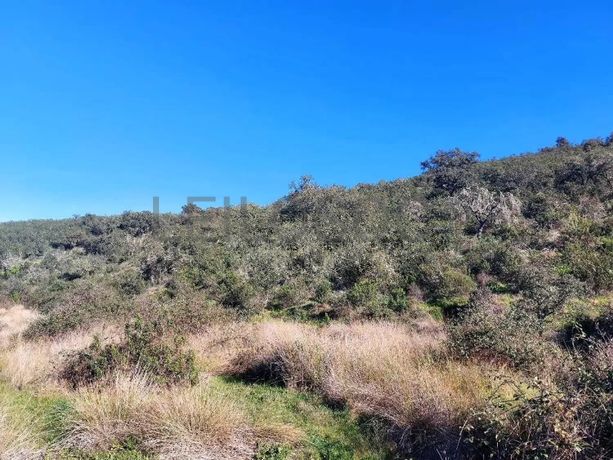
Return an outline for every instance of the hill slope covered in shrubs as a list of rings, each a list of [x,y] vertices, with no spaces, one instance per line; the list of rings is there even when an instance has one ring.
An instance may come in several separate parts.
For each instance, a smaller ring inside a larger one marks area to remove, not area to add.
[[[289,195],[267,207],[253,206],[201,210],[191,204],[180,215],[129,212],[113,217],[84,216],[66,220],[5,223],[0,225],[0,295],[23,303],[46,314],[32,332],[52,334],[98,319],[171,305],[173,311],[186,317],[192,326],[205,319],[207,310],[223,309],[233,314],[250,315],[264,310],[282,311],[301,317],[387,317],[413,310],[424,303],[446,315],[467,304],[470,296],[482,287],[497,293],[522,294],[528,304],[543,286],[559,295],[583,292],[596,295],[613,287],[611,244],[611,200],[613,192],[613,146],[610,142],[593,140],[575,147],[560,139],[557,147],[544,149],[541,153],[479,163],[475,154],[458,151],[439,152],[423,164],[424,174],[416,178],[354,187],[320,187],[307,177],[293,187]]]
[[[292,185],[287,196],[270,205],[203,209],[187,204],[179,215],[131,212],[109,217],[87,215],[64,220],[0,223],[0,297],[4,305],[21,304],[36,312],[21,337],[5,347],[3,378],[22,389],[53,381],[74,413],[66,418],[57,452],[98,452],[125,445],[144,455],[193,454],[178,447],[185,439],[156,439],[157,427],[118,436],[105,444],[87,444],[87,409],[97,384],[105,388],[105,396],[152,387],[180,398],[218,398],[219,386],[248,401],[259,384],[317,399],[318,411],[349,410],[351,420],[339,419],[347,443],[337,448],[296,434],[280,434],[247,414],[235,416],[248,443],[237,448],[232,434],[227,435],[228,458],[283,458],[299,455],[324,458],[416,456],[426,458],[495,457],[606,458],[613,455],[613,297],[613,139],[593,139],[574,146],[561,137],[554,146],[535,153],[481,162],[475,152],[440,151],[423,163],[421,176],[370,185],[321,187],[309,176]],[[54,371],[15,380],[16,355],[29,347],[49,348],[47,360],[58,360]],[[159,397],[147,396],[142,404],[154,415]],[[350,450],[350,444],[379,446],[376,452]],[[87,345],[70,346],[73,334],[85,334]],[[108,336],[92,335],[101,325],[116,331]],[[204,386],[203,375],[218,379]],[[192,436],[208,437],[205,430]]]

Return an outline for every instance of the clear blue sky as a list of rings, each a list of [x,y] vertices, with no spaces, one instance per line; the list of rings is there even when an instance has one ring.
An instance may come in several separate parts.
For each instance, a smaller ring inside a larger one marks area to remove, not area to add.
[[[17,0],[0,3],[0,220],[63,217],[90,212],[104,214],[150,209],[152,195],[160,195],[162,210],[178,211],[188,195],[230,196],[235,204],[243,194],[255,203],[267,203],[287,193],[289,181],[311,173],[319,183],[351,185],[418,174],[419,162],[440,148],[458,147],[479,152],[485,159],[549,146],[561,134],[576,142],[591,137],[608,135],[613,129],[613,5],[608,1],[310,1],[73,1],[39,1]]]

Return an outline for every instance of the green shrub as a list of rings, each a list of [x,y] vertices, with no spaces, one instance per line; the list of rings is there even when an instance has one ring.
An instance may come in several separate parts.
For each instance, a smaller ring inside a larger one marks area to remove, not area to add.
[[[159,223],[158,217],[154,214],[150,212],[124,212],[119,218],[118,228],[135,237],[138,237],[154,231],[158,227]]]
[[[305,286],[301,285],[300,281],[293,281],[278,287],[274,292],[273,297],[269,303],[269,306],[275,309],[283,309],[293,307],[306,302],[309,296]]]
[[[275,443],[265,443],[259,447],[254,457],[254,460],[284,460],[290,457],[291,451],[290,447],[283,445]]]
[[[84,325],[86,321],[84,312],[74,311],[63,309],[58,309],[36,320],[29,326],[24,335],[28,339],[32,339],[40,337],[54,337],[74,330]]]
[[[332,283],[326,279],[316,285],[315,289],[314,300],[319,301],[317,302],[324,303],[329,301],[332,291]]]
[[[119,344],[112,344],[102,345],[97,337],[87,349],[76,352],[68,358],[61,372],[61,378],[75,388],[81,385],[89,384],[101,379],[118,370],[127,370],[139,369],[146,372],[160,383],[167,384],[185,382],[195,384],[198,377],[198,371],[195,364],[195,356],[192,351],[186,352],[182,349],[183,342],[180,336],[176,336],[169,340],[163,339],[164,331],[160,324],[155,322],[143,322],[140,318],[126,324],[123,339]]]
[[[474,292],[477,286],[473,279],[468,275],[456,269],[450,268],[444,268],[441,270],[437,268],[432,268],[424,280],[428,288],[431,300],[445,307],[455,307],[467,305],[471,293]]]
[[[249,301],[254,295],[253,287],[233,271],[229,271],[220,279],[220,287],[222,292],[222,296],[221,300],[222,304],[228,307],[240,309],[247,309],[249,306]]]
[[[128,270],[117,275],[116,280],[115,278],[114,283],[120,294],[127,296],[134,296],[142,293],[145,287],[145,283],[139,272]]]
[[[378,299],[378,286],[374,281],[368,280],[359,280],[347,293],[347,299],[352,306],[363,307],[369,307],[374,305]]]
[[[400,288],[393,288],[387,297],[387,307],[396,312],[400,313],[406,310],[409,305],[409,301],[406,293],[404,289]]]
[[[592,348],[601,341],[611,340],[613,337],[613,309],[603,312],[602,314],[595,316],[590,315],[586,312],[577,312],[575,316],[564,325],[560,332],[560,342],[570,348],[584,351]]]
[[[127,313],[132,305],[118,295],[117,291],[110,286],[97,280],[78,280],[73,282],[58,281],[51,283],[46,291],[43,289],[37,290],[29,294],[27,304],[36,306],[40,311],[46,314],[31,324],[26,332],[26,336],[30,338],[38,336],[54,336],[102,320],[113,320]]]
[[[510,383],[514,390],[513,396],[509,400],[508,396],[494,395],[485,409],[474,413],[464,427],[463,440],[471,452],[472,456],[480,458],[526,458],[537,459],[560,458],[573,458],[586,447],[577,425],[576,412],[578,408],[575,401],[536,380],[531,386],[524,388],[514,383]]]
[[[584,242],[574,242],[567,245],[562,254],[562,259],[569,272],[578,278],[587,282],[597,291],[604,291],[613,288],[613,239],[608,239],[602,238],[598,244],[589,245]]]
[[[506,363],[521,369],[530,369],[544,361],[545,357],[553,353],[553,345],[542,339],[542,324],[535,315],[528,314],[516,306],[512,306],[502,311],[496,311],[493,304],[493,297],[479,291],[472,297],[469,304],[449,326],[450,346],[452,352],[461,356]]]

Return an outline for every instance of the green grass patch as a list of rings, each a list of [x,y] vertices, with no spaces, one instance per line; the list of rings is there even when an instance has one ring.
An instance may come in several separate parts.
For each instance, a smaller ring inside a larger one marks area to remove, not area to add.
[[[317,396],[291,389],[263,384],[247,384],[243,382],[223,377],[216,377],[211,380],[212,385],[242,405],[256,426],[263,427],[272,424],[286,426],[288,431],[301,434],[299,440],[294,444],[264,444],[260,446],[256,458],[261,459],[273,459],[298,458],[339,460],[350,459],[379,459],[392,458],[390,453],[382,439],[375,439],[375,432],[346,410],[330,408]]]

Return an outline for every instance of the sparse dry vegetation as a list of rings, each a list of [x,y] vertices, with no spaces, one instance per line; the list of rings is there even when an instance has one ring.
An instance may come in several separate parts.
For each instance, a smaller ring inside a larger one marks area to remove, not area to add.
[[[69,426],[64,445],[94,452],[104,450],[130,442],[136,442],[144,451],[157,454],[164,458],[249,458],[253,453],[255,443],[253,432],[246,418],[232,400],[209,389],[205,383],[191,388],[168,389],[155,386],[145,374],[134,373],[130,375],[117,374],[110,383],[101,387],[96,386],[80,390],[74,396],[73,414],[68,422]]]

